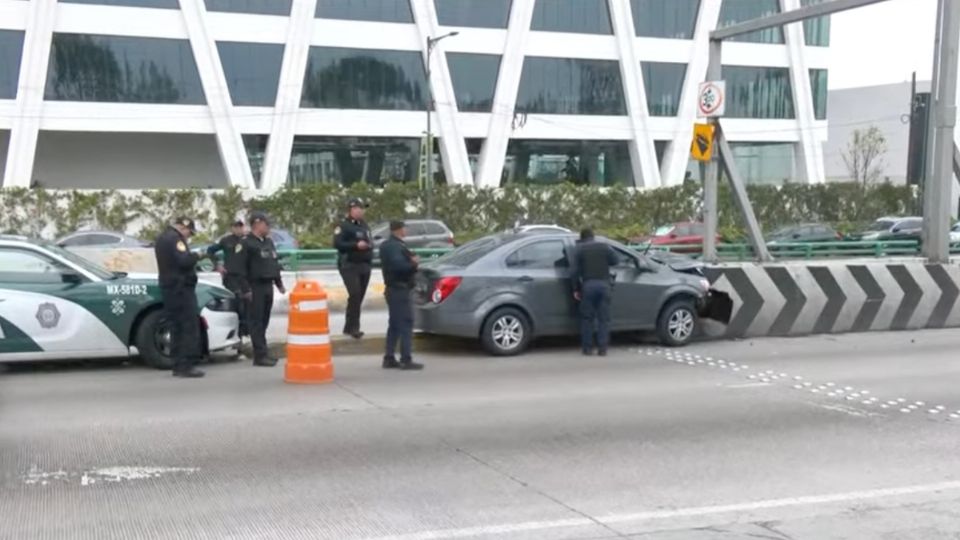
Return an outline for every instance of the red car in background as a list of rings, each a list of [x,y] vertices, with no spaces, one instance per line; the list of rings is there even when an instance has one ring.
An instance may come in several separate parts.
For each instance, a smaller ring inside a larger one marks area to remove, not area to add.
[[[678,253],[698,253],[702,251],[705,228],[703,223],[697,222],[680,222],[660,227],[650,236],[639,238],[634,242],[642,244],[648,243],[655,248],[659,246],[673,246],[670,251]],[[721,236],[717,235],[717,243],[721,243]]]

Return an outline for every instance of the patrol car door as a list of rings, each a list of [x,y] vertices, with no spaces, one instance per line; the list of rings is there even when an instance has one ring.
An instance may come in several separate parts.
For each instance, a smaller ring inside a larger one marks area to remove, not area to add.
[[[505,261],[507,275],[512,284],[512,288],[523,297],[534,319],[533,323],[539,335],[551,335],[568,333],[573,322],[571,315],[574,311],[569,264],[567,258],[564,241],[559,239],[538,240],[524,244],[508,255]]]
[[[612,270],[614,277],[611,304],[611,327],[615,330],[634,330],[651,328],[655,321],[659,286],[656,281],[653,269],[635,255],[617,247],[612,246],[619,260]]]

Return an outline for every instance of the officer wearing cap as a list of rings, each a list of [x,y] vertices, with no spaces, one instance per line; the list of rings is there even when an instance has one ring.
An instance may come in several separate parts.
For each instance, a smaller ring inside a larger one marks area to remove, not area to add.
[[[243,297],[249,301],[249,309],[247,315],[248,325],[254,353],[254,365],[271,367],[276,365],[277,359],[270,357],[267,348],[266,333],[273,304],[273,291],[275,286],[283,295],[286,291],[281,276],[281,267],[276,247],[269,235],[270,229],[269,220],[265,214],[255,212],[250,219],[250,233],[244,237],[240,245],[238,269],[240,273],[240,285]]]
[[[216,243],[208,247],[207,252],[211,259],[217,266],[217,270],[222,274],[223,287],[235,293],[238,297],[242,297],[241,277],[242,271],[241,266],[243,262],[241,255],[243,248],[242,242],[246,232],[243,220],[236,220],[231,227],[231,233],[224,236]],[[238,314],[240,318],[240,336],[248,335],[246,320],[246,302],[242,301],[239,304]],[[219,251],[223,252],[224,264],[219,264],[216,255]]]
[[[369,225],[364,221],[364,210],[369,206],[360,198],[351,198],[348,202],[348,214],[334,231],[334,245],[338,253],[338,268],[344,284],[348,292],[348,302],[343,333],[358,339],[365,335],[360,329],[360,317],[361,307],[370,279],[373,254]]]
[[[386,340],[386,349],[383,361],[383,369],[398,368],[405,370],[419,370],[423,368],[422,364],[413,362],[411,345],[414,319],[411,293],[419,263],[418,259],[405,244],[405,224],[401,221],[390,221],[390,238],[381,244],[379,251],[382,268],[389,319]],[[401,353],[399,363],[395,356],[396,345],[399,340]]]
[[[188,240],[196,231],[195,222],[187,217],[179,217],[156,239],[155,248],[164,315],[170,330],[170,347],[173,364],[173,373],[175,377],[193,378],[204,377],[204,372],[196,368],[202,353],[201,348],[200,325],[195,289],[197,282],[196,265],[199,260],[208,256],[193,254],[188,247]]]

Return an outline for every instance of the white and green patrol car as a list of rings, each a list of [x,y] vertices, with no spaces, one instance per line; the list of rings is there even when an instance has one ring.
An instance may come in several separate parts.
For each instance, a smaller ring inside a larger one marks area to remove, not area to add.
[[[150,366],[168,370],[172,364],[170,353],[170,332],[161,311],[161,297],[156,275],[114,273],[55,245],[23,238],[0,235],[0,363],[9,362],[139,356]],[[229,349],[239,344],[235,294],[216,285],[200,282],[197,287],[198,315],[201,319],[205,352]]]

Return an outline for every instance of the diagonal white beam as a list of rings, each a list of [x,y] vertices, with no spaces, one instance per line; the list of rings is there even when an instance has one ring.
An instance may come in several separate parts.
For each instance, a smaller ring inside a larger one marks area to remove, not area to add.
[[[620,55],[620,67],[627,107],[633,133],[629,145],[632,167],[636,187],[653,188],[660,187],[661,181],[654,142],[649,133],[649,110],[643,75],[636,47],[637,41],[630,3],[620,0],[608,0],[610,15]]]
[[[800,138],[797,148],[796,159],[799,178],[805,183],[825,183],[825,170],[823,148],[815,129],[815,111],[811,81],[805,58],[805,36],[802,22],[787,25],[783,30],[790,63],[789,68],[795,112]],[[800,0],[780,0],[781,12],[796,10],[801,7]]]
[[[231,100],[225,74],[214,38],[207,25],[207,14],[204,0],[179,0],[185,24],[213,123],[221,159],[227,177],[231,185],[243,189],[251,189],[255,188],[251,169],[241,133],[236,124]]]
[[[293,0],[286,43],[278,83],[278,89],[271,131],[268,140],[262,173],[261,190],[268,193],[275,192],[284,186],[287,179],[293,146],[311,40],[313,32],[317,0]]]
[[[508,30],[500,65],[488,135],[482,149],[478,167],[476,184],[480,187],[499,187],[504,166],[508,144],[512,133],[513,119],[522,71],[524,58],[524,52],[534,11],[534,0],[513,0],[508,25]]]
[[[701,0],[694,36],[694,42],[681,93],[676,126],[673,139],[665,151],[662,168],[662,182],[664,186],[678,185],[683,182],[689,161],[690,146],[693,138],[693,125],[697,119],[697,96],[700,84],[706,77],[708,63],[709,35],[718,24],[722,0]]]
[[[43,108],[43,101],[57,8],[57,0],[32,0],[27,17],[17,93],[14,106],[15,116],[12,121],[6,166],[2,186],[6,188],[16,187],[27,188],[31,183]]]

